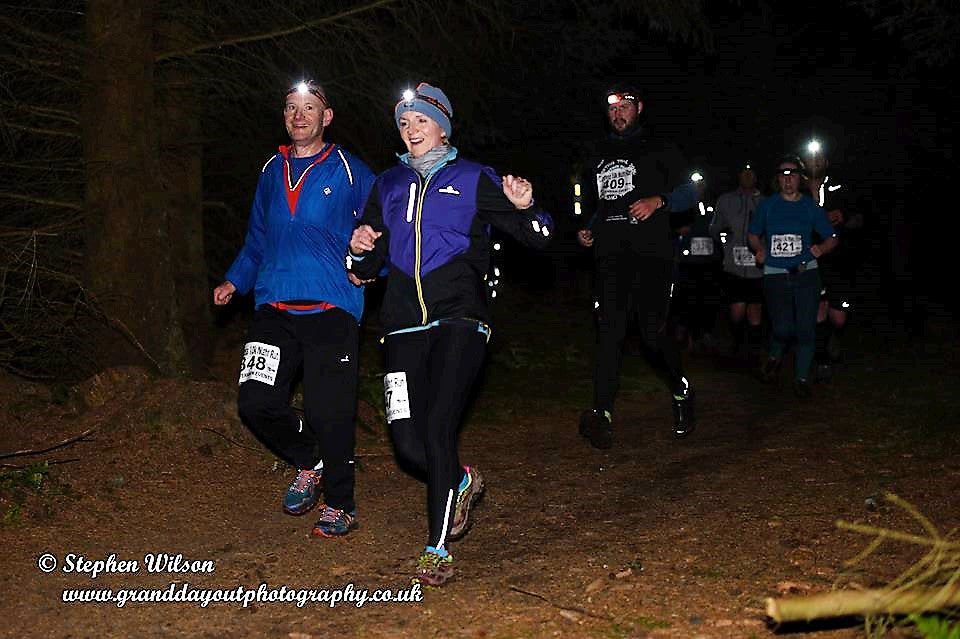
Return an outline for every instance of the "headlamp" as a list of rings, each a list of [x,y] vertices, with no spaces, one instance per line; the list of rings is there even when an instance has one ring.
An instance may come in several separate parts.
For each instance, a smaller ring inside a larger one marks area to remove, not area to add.
[[[607,95],[607,101],[608,105],[613,105],[617,104],[622,101],[627,100],[633,101],[636,104],[638,100],[637,97],[631,93],[623,92],[612,92]]]
[[[806,148],[808,153],[812,155],[818,153],[823,149],[819,141],[814,139],[808,143]]]
[[[419,100],[427,103],[438,109],[441,113],[449,119],[452,119],[452,115],[446,105],[429,95],[415,91],[407,88],[402,94],[401,101],[397,104],[413,106],[414,101]]]
[[[312,80],[303,80],[291,86],[285,93],[284,97],[288,96],[294,92],[302,96],[313,95],[319,99],[322,103],[324,108],[329,108],[329,103],[321,86]]]

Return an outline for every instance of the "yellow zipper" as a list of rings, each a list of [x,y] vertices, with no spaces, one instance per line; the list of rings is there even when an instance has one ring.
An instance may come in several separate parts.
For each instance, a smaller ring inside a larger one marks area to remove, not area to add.
[[[422,318],[421,325],[427,324],[427,310],[424,299],[420,275],[421,261],[421,228],[422,210],[423,202],[430,180],[432,176],[428,176],[426,180],[422,185],[421,191],[418,197],[417,204],[415,222],[415,281],[419,303],[421,308]],[[420,177],[418,173],[418,183],[420,183]]]

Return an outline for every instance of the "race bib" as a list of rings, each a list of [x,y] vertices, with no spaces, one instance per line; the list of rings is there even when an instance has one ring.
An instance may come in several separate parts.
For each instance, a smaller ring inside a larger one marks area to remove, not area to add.
[[[258,381],[273,386],[275,382],[280,360],[280,351],[279,347],[259,342],[250,342],[244,345],[244,352],[238,385],[250,380]]]
[[[710,237],[692,237],[690,241],[690,251],[693,256],[709,256],[713,254],[714,250],[713,239]]]
[[[733,249],[733,254],[734,264],[738,266],[756,266],[755,256],[747,246],[735,246]]]
[[[599,197],[604,200],[615,200],[634,190],[633,178],[636,173],[636,167],[628,160],[618,159],[604,165],[598,172],[596,178]]]
[[[384,377],[384,388],[386,420],[388,424],[397,419],[405,419],[411,417],[409,402],[406,373],[402,372],[387,373]]]
[[[773,234],[771,240],[770,257],[780,257],[785,258],[794,257],[800,254],[803,248],[802,236],[798,234]]]

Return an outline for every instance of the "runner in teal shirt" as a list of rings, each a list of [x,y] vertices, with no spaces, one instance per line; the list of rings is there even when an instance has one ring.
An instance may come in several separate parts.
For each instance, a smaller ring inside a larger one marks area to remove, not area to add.
[[[769,356],[760,374],[765,382],[773,381],[777,376],[783,355],[791,342],[796,342],[794,391],[800,399],[812,397],[808,376],[815,350],[816,319],[821,285],[816,258],[833,250],[838,242],[825,211],[800,189],[804,165],[798,157],[791,156],[780,160],[777,171],[779,193],[759,203],[748,229],[748,239],[756,255],[756,262],[764,264],[763,286],[765,301],[773,328]],[[814,229],[825,239],[819,244],[811,243]]]

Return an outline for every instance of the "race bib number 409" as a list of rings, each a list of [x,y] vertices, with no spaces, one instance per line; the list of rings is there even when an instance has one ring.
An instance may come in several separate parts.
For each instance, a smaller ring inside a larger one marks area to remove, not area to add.
[[[259,381],[272,386],[274,385],[280,361],[280,351],[279,347],[259,342],[250,342],[244,345],[244,354],[239,377],[239,385],[250,380]]]
[[[771,257],[781,257],[785,258],[794,257],[800,254],[803,248],[802,236],[798,234],[774,234],[771,238],[771,246],[770,253]]]
[[[399,372],[387,373],[384,377],[384,392],[386,420],[388,424],[397,419],[406,419],[411,417],[406,375],[405,372]]]
[[[636,168],[630,161],[618,159],[604,165],[598,172],[596,177],[599,196],[604,200],[614,200],[631,192],[634,188],[633,178],[636,173]]]

